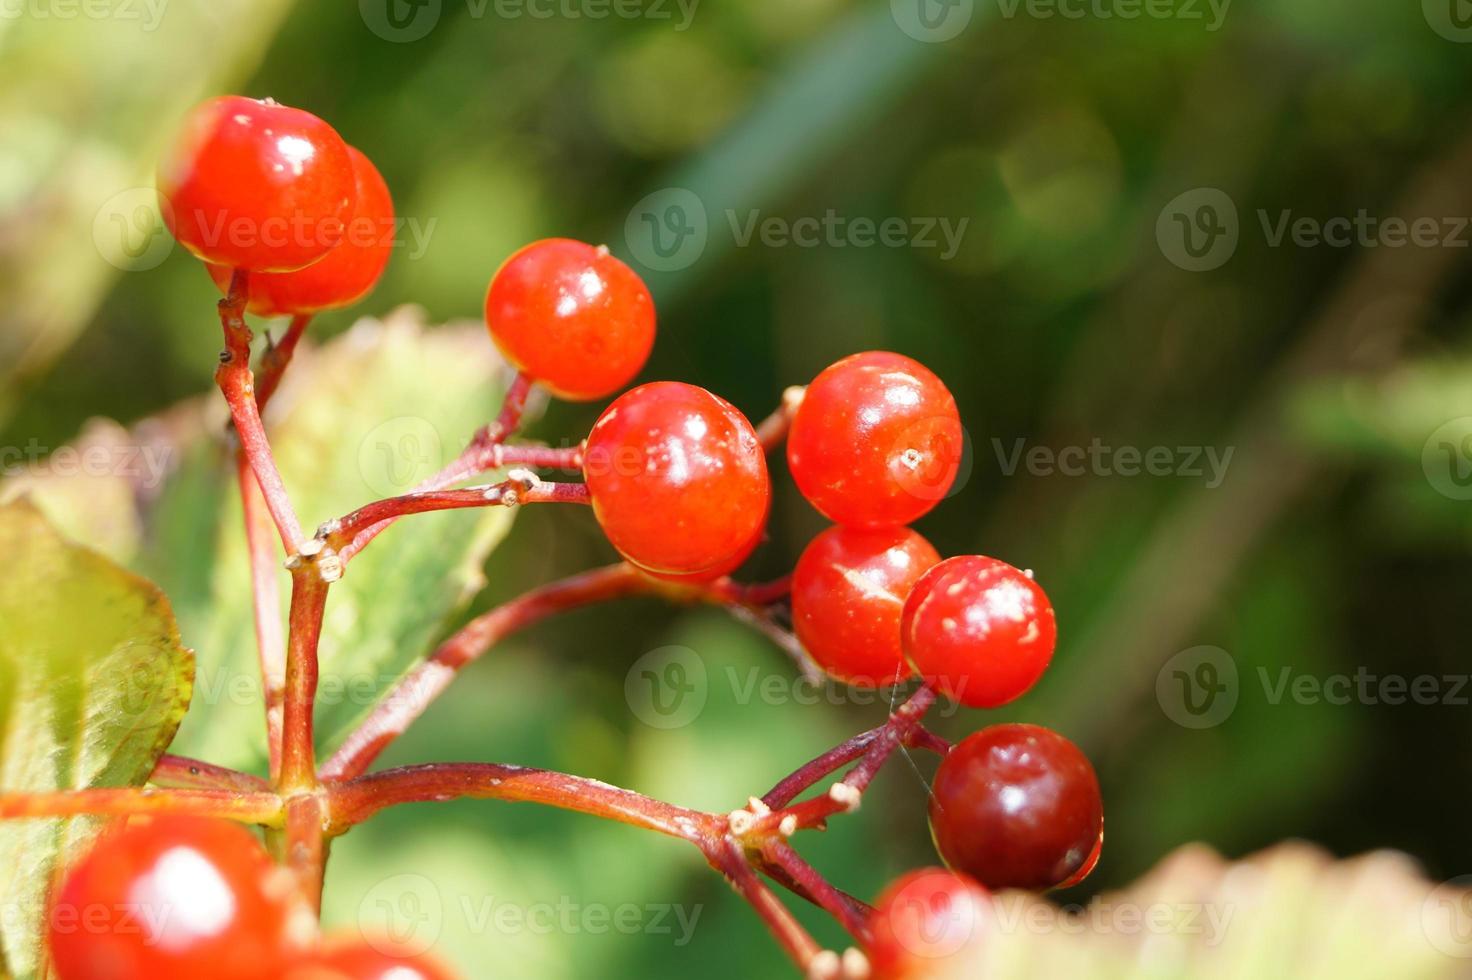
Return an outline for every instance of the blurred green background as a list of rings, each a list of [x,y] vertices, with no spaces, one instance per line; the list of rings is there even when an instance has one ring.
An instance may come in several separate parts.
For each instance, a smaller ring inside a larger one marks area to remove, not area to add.
[[[1098,766],[1109,816],[1103,863],[1077,897],[1132,880],[1178,844],[1199,839],[1235,856],[1288,837],[1309,838],[1345,855],[1383,846],[1407,850],[1437,881],[1472,872],[1465,789],[1472,757],[1468,635],[1472,635],[1472,355],[1466,218],[1472,210],[1472,32],[1462,0],[1239,0],[1223,10],[1180,0],[1171,16],[1101,16],[1130,6],[1102,1],[1075,18],[1010,0],[666,0],[613,8],[588,0],[526,5],[469,0],[293,4],[280,0],[107,0],[85,10],[64,0],[16,0],[0,13],[0,447],[61,446],[99,414],[130,424],[209,388],[219,342],[212,283],[188,254],[148,235],[152,159],[188,105],[218,91],[271,97],[318,112],[379,164],[408,225],[382,286],[359,308],[320,317],[314,338],[412,302],[434,323],[477,318],[489,275],[517,245],[552,234],[605,242],[644,274],[659,301],[660,339],[644,377],[685,379],[722,393],[755,418],[842,353],[878,347],[904,351],[938,370],[957,396],[973,448],[958,491],[919,525],[944,554],[981,551],[1036,570],[1058,609],[1061,643],[1052,671],[1031,695],[1001,713],[953,712],[936,726],[953,738],[1001,718],[1045,723],[1080,741]],[[723,678],[792,675],[776,649],[717,613],[637,601],[581,612],[517,638],[474,667],[383,761],[490,760],[556,766],[697,806],[727,811],[827,745],[882,720],[883,707],[746,698]],[[441,947],[473,977],[767,977],[783,962],[754,917],[684,846],[588,819],[534,808],[466,803],[394,810],[335,845],[326,914],[348,924],[382,901],[406,915],[439,900]],[[862,811],[804,849],[840,886],[867,898],[900,870],[934,861],[924,820],[926,760],[889,767]],[[531,509],[490,559],[476,608],[611,556],[587,513]],[[698,651],[714,679],[697,722],[668,732],[642,724],[623,699],[624,675],[640,655],[673,643]],[[674,904],[699,918],[687,943],[676,918],[635,930],[497,928],[487,909],[563,903],[579,908]],[[1434,241],[1398,244],[1389,232],[1341,247],[1276,232],[1283,221],[1360,215],[1435,221]],[[829,215],[902,222],[907,242],[884,246],[834,232],[811,245],[743,233],[749,222]],[[1284,676],[1322,682],[1361,671],[1377,679],[1436,677],[1434,704],[1355,694],[1344,704],[1274,692]],[[780,575],[823,523],[780,473],[770,538],[747,573]],[[1204,657],[1235,669],[1234,707],[1200,725],[1172,693]],[[1169,474],[1132,473],[1122,459],[1070,476],[1045,461],[1096,442],[1103,447],[1169,448]],[[551,405],[528,434],[557,444],[582,437],[600,405]],[[1181,229],[1207,233],[1212,217],[1237,229],[1199,259]],[[697,231],[668,255],[656,232]],[[832,926],[807,916],[824,940],[841,943]],[[1044,462],[1010,465],[1019,444]],[[1204,452],[1229,462],[1214,480]],[[962,232],[950,250],[939,223]]]

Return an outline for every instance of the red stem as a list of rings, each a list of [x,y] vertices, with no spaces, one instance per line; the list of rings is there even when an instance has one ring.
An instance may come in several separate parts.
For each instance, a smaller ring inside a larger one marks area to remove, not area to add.
[[[587,572],[532,590],[473,619],[443,643],[429,659],[405,676],[321,769],[322,779],[343,779],[357,776],[444,691],[457,673],[505,637],[560,612],[585,605],[645,592],[652,588],[649,580],[624,563]]]
[[[518,371],[505,393],[501,409],[495,421],[480,430],[456,459],[415,488],[415,492],[442,490],[496,466],[496,449],[519,429],[524,412],[527,398],[534,383],[530,377]],[[350,544],[341,549],[345,561],[358,552],[393,523],[396,517],[391,517],[360,531]]]
[[[389,770],[326,786],[333,834],[343,832],[391,805],[465,798],[534,802],[609,819],[698,843],[707,842],[719,831],[719,820],[711,815],[670,804],[594,780],[539,769],[484,763],[422,765]]]
[[[305,794],[288,799],[285,804],[285,864],[296,876],[302,894],[309,902],[314,912],[320,914],[326,859],[326,825],[323,800],[315,794]]]
[[[399,518],[413,514],[454,509],[538,503],[589,503],[587,488],[581,484],[540,482],[527,486],[514,481],[506,481],[488,487],[451,490],[418,491],[373,502],[323,527],[331,529],[326,539],[329,547],[336,548],[344,564],[361,549],[365,532],[387,526]]]
[[[300,524],[292,507],[273,457],[257,407],[250,361],[249,347],[252,335],[243,318],[248,294],[248,276],[244,270],[235,270],[228,294],[218,305],[226,346],[216,373],[216,381],[228,405],[243,452],[253,471],[287,554],[295,554],[302,540]]]
[[[763,802],[773,810],[782,809],[821,779],[862,756],[886,728],[882,726],[855,736],[799,768],[780,782],[763,797]]]
[[[807,897],[834,917],[846,931],[861,943],[867,944],[870,938],[865,908],[831,884],[814,868],[803,859],[786,842],[774,840],[768,843],[763,850],[766,857],[806,893]]]
[[[318,646],[328,586],[313,567],[301,567],[293,575],[283,717],[283,750],[279,785],[285,790],[311,790],[316,784],[313,733],[313,710],[318,679]]]
[[[759,424],[756,429],[758,439],[768,453],[774,452],[785,442],[793,417],[805,394],[805,387],[795,386],[784,390],[781,402],[776,410]]]
[[[758,817],[748,836],[758,839],[769,839],[774,833],[779,834],[785,821],[799,829],[820,826],[832,815],[851,809],[885,763],[899,746],[907,743],[936,699],[934,691],[923,684],[892,715],[886,724],[874,732],[875,736],[859,757],[859,761],[838,785],[845,788],[840,794],[830,787],[830,793],[780,808],[773,808],[771,813]],[[819,762],[827,757],[821,757],[799,770],[772,791],[787,793],[802,780],[811,776],[814,782],[822,778]],[[851,741],[828,755],[851,751]]]
[[[238,790],[201,789],[107,788],[37,793],[15,792],[0,795],[0,819],[52,818],[85,815],[116,816],[169,814],[225,818],[253,824],[277,825],[282,817],[282,802],[276,794],[268,792],[242,792]]]
[[[804,972],[808,973],[813,959],[822,952],[822,948],[794,917],[776,896],[753,871],[740,845],[728,839],[711,848],[707,854],[712,866],[723,873],[769,928],[782,947]]]
[[[165,754],[160,758],[150,778],[150,782],[165,788],[180,789],[207,789],[245,793],[265,793],[270,791],[269,783],[253,775],[189,758]]]
[[[279,385],[282,378],[293,357],[296,348],[312,319],[311,314],[300,314],[293,317],[287,330],[280,340],[270,345],[262,356],[256,382],[256,400],[258,411],[264,412],[267,404]]]
[[[237,475],[241,497],[250,567],[254,626],[263,688],[267,743],[272,777],[279,775],[282,746],[284,681],[286,665],[286,640],[281,619],[281,602],[276,562],[271,539],[271,520],[258,484],[243,454],[237,454]]]

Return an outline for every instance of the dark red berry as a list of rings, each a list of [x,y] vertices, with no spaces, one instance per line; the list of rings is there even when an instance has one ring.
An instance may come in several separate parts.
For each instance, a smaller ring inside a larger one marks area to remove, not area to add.
[[[932,787],[930,822],[937,849],[951,869],[970,875],[989,888],[1047,889],[1075,881],[1096,855],[1104,825],[1099,783],[1087,758],[1071,741],[1048,729],[1026,724],[1005,724],[982,729],[955,745],[942,761]]]
[[[821,533],[806,547],[795,568],[792,580],[792,607],[794,628],[806,651],[831,675],[850,684],[872,687],[897,684],[914,674],[901,649],[900,620],[904,603],[916,581],[941,558],[925,538],[907,528],[860,529],[835,526]]]
[[[749,552],[764,527],[770,501],[770,484],[762,448],[749,421],[729,403],[704,389],[677,382],[656,382],[635,388],[616,399],[596,422],[586,443],[584,470],[594,512],[609,541],[628,561],[655,574],[694,578],[718,578]]]
[[[375,166],[365,155],[350,145],[349,151],[355,179],[356,203],[341,241],[316,262],[293,272],[251,274],[248,285],[248,311],[256,315],[268,317],[315,313],[352,305],[368,294],[376,285],[390,257],[395,235],[395,213],[389,189]],[[229,290],[233,269],[211,264],[207,269],[222,293]]]
[[[186,116],[179,137],[158,166],[158,189],[165,221],[178,241],[202,260],[232,269],[281,272],[303,268],[321,258],[341,241],[356,198],[353,168],[347,145],[330,125],[307,111],[234,95],[204,101]]]
[[[545,239],[523,247],[500,267],[489,286],[484,313],[493,339],[507,360],[563,399],[592,400],[608,396],[628,384],[642,368],[652,348],[655,332],[655,310],[649,291],[637,274],[605,248],[567,239]]]
[[[911,872],[894,881],[879,898],[869,922],[872,936],[868,951],[876,980],[919,980],[947,967],[964,967],[964,958],[984,940],[993,912],[989,893],[969,877],[933,867]]]
[[[1056,624],[1051,602],[1029,574],[997,559],[981,556],[960,556],[943,561],[931,568],[912,590],[904,610],[901,629],[905,653],[921,676],[935,689],[971,707],[993,708],[1018,698],[1035,684],[1050,663],[1056,643]]]
[[[962,457],[962,431],[955,401],[941,380],[917,361],[895,353],[876,351],[852,355],[828,367],[809,385],[793,419],[788,440],[788,465],[801,492],[820,512],[838,524],[869,527],[907,525],[933,508],[951,489]]]
[[[71,869],[53,903],[47,925],[48,943],[57,980],[199,980],[272,980],[283,973],[292,951],[288,939],[290,914],[288,877],[274,866],[253,834],[229,822],[186,818],[163,818],[107,836]]]

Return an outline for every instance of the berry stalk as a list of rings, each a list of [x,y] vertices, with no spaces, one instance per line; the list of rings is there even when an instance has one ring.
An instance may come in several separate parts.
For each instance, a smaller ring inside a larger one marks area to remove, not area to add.
[[[364,773],[378,755],[421,714],[449,685],[458,672],[503,639],[562,611],[650,591],[650,581],[622,563],[573,576],[529,591],[471,620],[441,644],[427,660],[405,676],[323,766],[320,774],[325,781],[351,778]]]
[[[252,824],[271,825],[280,824],[283,816],[282,800],[274,793],[216,789],[106,788],[35,793],[11,792],[0,794],[0,819],[29,819],[83,816],[181,815],[222,818]]]
[[[542,769],[487,763],[441,763],[393,769],[326,785],[331,833],[340,834],[385,808],[401,804],[468,798],[538,803],[617,821],[697,843],[709,843],[719,834],[719,817],[657,800],[598,781]]]
[[[166,754],[159,759],[149,780],[153,785],[170,789],[202,789],[249,793],[270,793],[270,784],[256,776],[190,758]]]
[[[272,453],[257,406],[252,372],[250,366],[250,344],[252,335],[243,318],[248,296],[248,273],[238,269],[233,276],[228,294],[218,305],[226,345],[216,372],[216,382],[225,398],[244,454],[260,487],[287,554],[296,553],[303,538],[300,523],[293,509]]]
[[[294,571],[289,619],[289,632],[283,713],[283,741],[281,771],[277,786],[286,791],[308,791],[316,787],[313,711],[318,680],[318,648],[328,586],[316,569],[303,566]]]
[[[264,412],[267,404],[279,385],[282,378],[292,359],[294,352],[312,319],[312,314],[299,314],[292,317],[288,329],[279,341],[271,342],[268,334],[268,348],[262,356],[256,378],[256,399],[258,411]]]
[[[281,765],[284,693],[286,666],[286,638],[283,632],[280,615],[281,601],[273,543],[271,518],[258,483],[243,453],[237,453],[236,468],[243,513],[251,581],[253,620],[262,684],[270,773],[273,778],[279,775]]]

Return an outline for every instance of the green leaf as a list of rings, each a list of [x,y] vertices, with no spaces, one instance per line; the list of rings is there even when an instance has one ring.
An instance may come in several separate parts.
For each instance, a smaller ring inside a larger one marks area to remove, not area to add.
[[[193,653],[183,648],[168,600],[158,588],[90,550],[65,542],[35,507],[21,500],[0,508],[0,678],[0,784],[7,793],[142,785],[172,738],[189,704],[194,665]],[[39,930],[54,869],[88,843],[98,827],[94,819],[12,821],[0,823],[0,902],[5,910],[0,949],[11,973],[20,978],[37,974]]]
[[[159,583],[173,599],[184,635],[200,653],[194,708],[181,727],[175,751],[250,771],[265,770],[264,717],[240,505],[221,399],[213,393],[136,426],[121,440],[113,426],[95,424],[78,447],[91,450],[86,461],[111,461],[117,465],[70,466],[64,476],[42,469],[19,484],[65,532],[88,541],[110,527],[115,555]],[[297,513],[307,530],[373,500],[405,492],[452,459],[499,407],[507,373],[480,325],[426,329],[417,313],[404,311],[380,321],[368,318],[318,349],[304,344],[266,416],[268,434]],[[417,515],[398,524],[356,557],[329,595],[320,652],[321,686],[316,718],[320,745],[330,751],[424,653],[483,582],[482,566],[513,520],[505,507]],[[273,535],[273,553],[283,605],[290,585]]]

